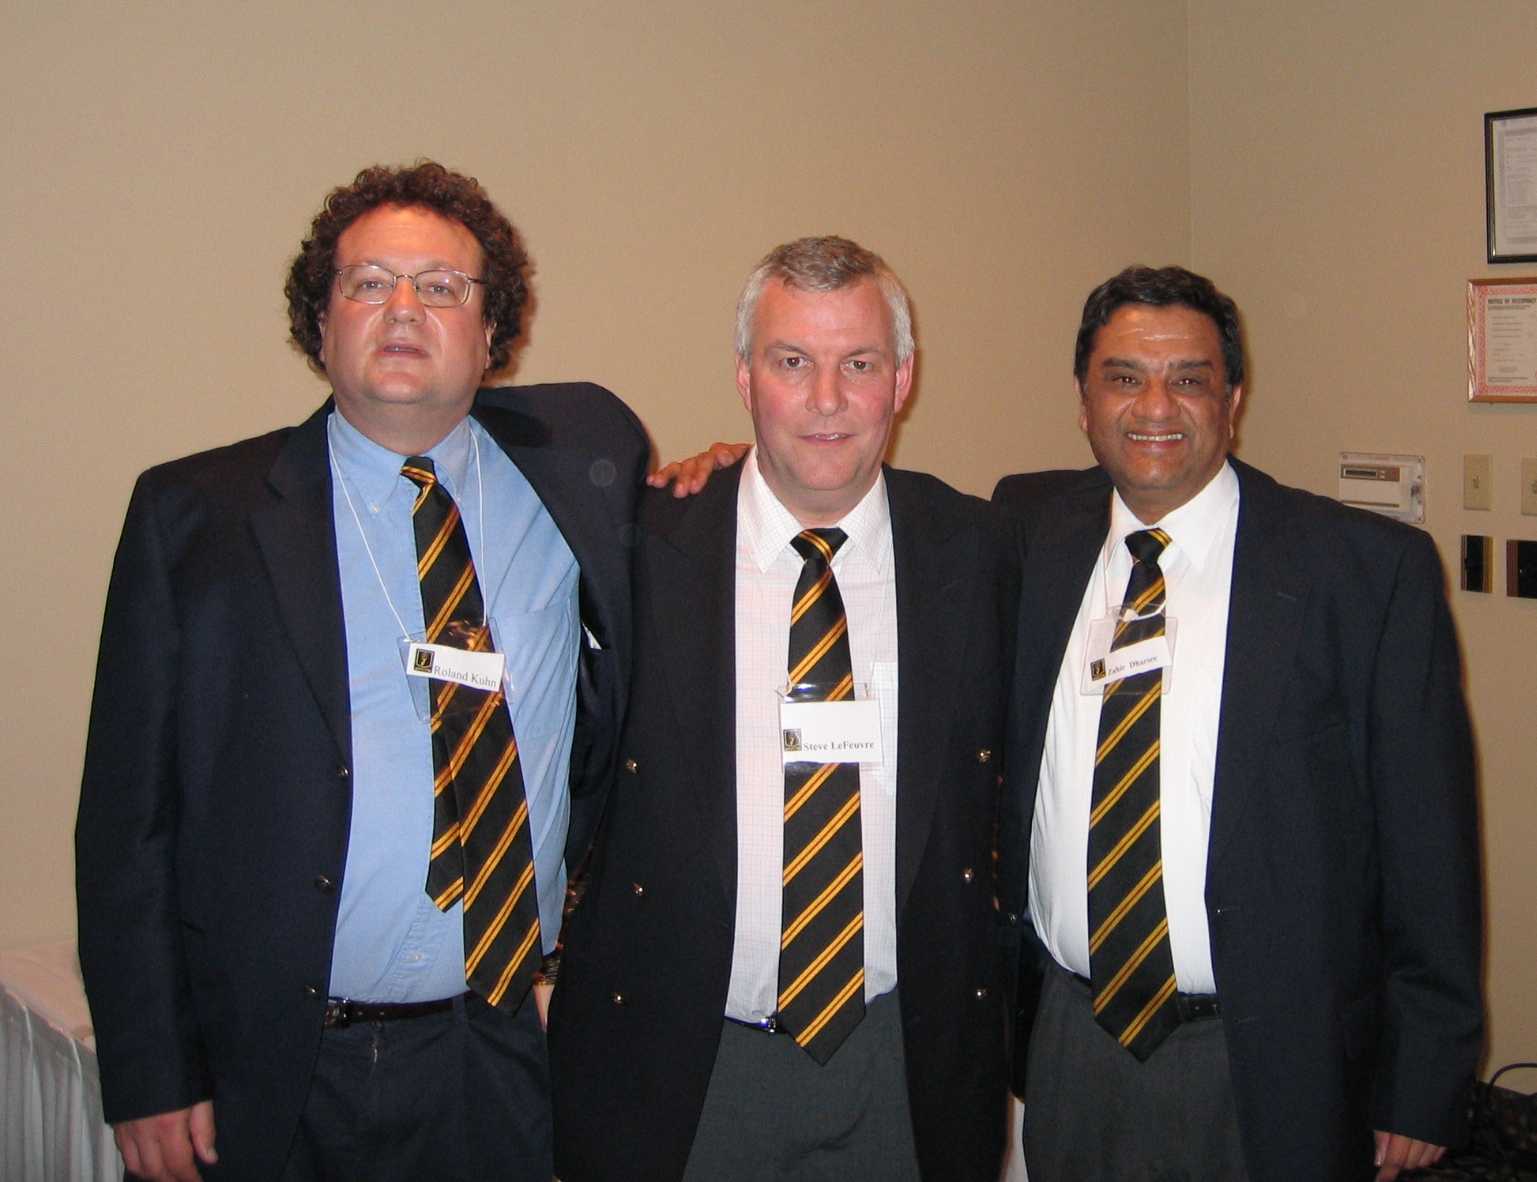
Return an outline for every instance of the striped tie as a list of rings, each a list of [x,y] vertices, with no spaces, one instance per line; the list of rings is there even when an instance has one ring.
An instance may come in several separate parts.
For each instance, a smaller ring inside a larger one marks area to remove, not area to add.
[[[489,692],[434,678],[430,721],[434,769],[434,824],[426,891],[441,911],[462,900],[467,985],[493,1005],[514,1013],[528,990],[543,955],[524,786],[510,714],[501,689]],[[427,642],[481,651],[492,644],[481,593],[458,506],[437,481],[433,461],[424,457],[408,457],[401,473],[420,488],[412,512]]]
[[[1179,1022],[1175,1000],[1176,989],[1162,879],[1159,764],[1162,669],[1128,676],[1106,686],[1100,719],[1092,795],[1088,852],[1088,902],[1093,1009],[1097,1022],[1141,1061],[1146,1058]],[[1162,529],[1130,533],[1125,541],[1135,560],[1126,590],[1122,618],[1110,645],[1112,651],[1164,633],[1165,584],[1158,560],[1170,537]]]
[[[818,1063],[825,1064],[864,1015],[863,897],[859,768],[857,763],[793,763],[786,765],[782,931],[777,1020]],[[853,680],[845,612],[830,562],[847,535],[839,529],[804,530],[791,543],[804,559],[793,602],[788,645],[789,691],[792,698],[831,701],[853,699]]]

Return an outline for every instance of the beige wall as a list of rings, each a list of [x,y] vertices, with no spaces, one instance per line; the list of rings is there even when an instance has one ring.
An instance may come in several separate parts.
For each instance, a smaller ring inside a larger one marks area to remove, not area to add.
[[[1067,376],[1075,297],[1130,254],[1176,259],[1188,253],[1184,0],[936,5],[670,0],[650,4],[477,2],[445,5],[279,0],[264,5],[61,2],[14,8],[0,52],[6,96],[3,328],[7,368],[0,427],[9,462],[11,511],[2,516],[6,554],[29,556],[25,580],[12,558],[2,594],[27,669],[2,680],[4,774],[0,786],[0,947],[65,936],[73,927],[70,838],[105,579],[133,476],[151,463],[301,419],[326,392],[288,349],[280,283],[321,195],[364,164],[430,155],[478,175],[524,231],[537,264],[538,305],[518,379],[593,378],[629,399],[669,456],[751,430],[734,392],[730,335],[736,287],[770,245],[804,233],[845,232],[882,251],[911,284],[917,306],[922,371],[897,458],[983,493],[1002,472],[1081,458]],[[1113,29],[1164,64],[1154,78],[1103,68],[1104,37]]]
[[[1537,7],[1528,0],[1487,0],[1463,5],[1376,0],[1343,4],[1326,0],[1191,0],[1189,5],[1193,265],[1219,279],[1245,310],[1255,371],[1241,437],[1243,456],[1290,483],[1334,494],[1339,450],[1422,453],[1427,465],[1427,524],[1455,581],[1461,533],[1537,538],[1537,519],[1518,514],[1519,458],[1537,455],[1537,407],[1466,404],[1464,289],[1469,277],[1537,273],[1537,265],[1490,267],[1484,262],[1482,114],[1537,104],[1531,57],[1537,42]],[[1537,933],[1532,902],[1537,896],[1537,750],[1530,735],[1537,688],[1537,602],[1453,591],[1481,760],[1489,938],[1490,1062],[1532,1058],[1537,1045]],[[1461,456],[1468,452],[1493,453],[1496,508],[1477,513],[1461,509]]]
[[[1536,13],[1528,0],[1446,6],[1193,0],[839,5],[668,0],[644,6],[475,2],[431,10],[389,0],[368,7],[330,3],[120,5],[67,0],[13,13],[0,59],[7,94],[3,322],[8,385],[0,409],[13,501],[0,541],[31,561],[25,581],[10,562],[2,602],[30,657],[3,685],[0,947],[68,935],[73,921],[69,838],[105,575],[133,475],[149,463],[300,419],[325,393],[285,345],[281,274],[322,193],[364,163],[431,155],[478,175],[523,229],[537,264],[538,304],[517,379],[595,378],[634,404],[666,456],[749,430],[731,386],[730,311],[739,279],[768,245],[805,232],[845,232],[882,251],[909,282],[917,302],[921,380],[895,458],[982,493],[1004,471],[1084,462],[1067,374],[1077,306],[1089,286],[1126,261],[1192,261],[1232,290],[1248,313],[1256,368],[1242,454],[1292,482],[1327,491],[1337,449],[1423,451],[1430,462],[1431,531],[1449,555],[1461,530],[1537,536],[1513,511],[1516,455],[1537,450],[1532,411],[1462,405],[1461,282],[1482,267],[1480,112],[1537,102],[1527,84]],[[1533,759],[1522,732],[1533,684],[1531,605],[1456,595],[1484,764],[1491,913],[1495,1059],[1533,1050],[1537,947],[1526,905],[1534,890]],[[1465,449],[1495,452],[1498,508],[1490,515],[1455,509],[1457,459]]]

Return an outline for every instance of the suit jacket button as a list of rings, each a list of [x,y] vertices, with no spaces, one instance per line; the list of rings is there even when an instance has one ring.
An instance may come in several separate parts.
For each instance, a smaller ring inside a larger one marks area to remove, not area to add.
[[[1006,915],[1006,921],[1008,925],[1013,926],[1017,924],[1018,920],[1017,914],[1013,912],[1008,912]]]
[[[645,886],[637,881],[632,884],[632,893],[637,897],[642,897],[645,893]]]
[[[621,1007],[627,1004],[627,999],[622,992],[616,991],[611,994],[611,1001],[613,1005]]]
[[[964,883],[970,884],[974,881],[975,875],[973,868],[969,867],[962,868],[961,877]]]
[[[990,992],[989,987],[983,986],[975,989],[974,996],[976,1000],[981,1001],[988,999]]]
[[[991,761],[993,753],[991,749],[982,748],[978,750],[976,754],[977,763],[985,765]]]
[[[623,763],[624,771],[630,774],[636,774],[638,771],[638,761],[631,757],[625,759]]]
[[[336,775],[338,779],[347,780],[350,776],[350,769],[345,765],[339,765],[336,769]]]
[[[303,991],[306,996],[312,998],[318,998],[322,995],[320,987],[314,984],[307,984],[303,987]]]
[[[330,877],[323,874],[315,876],[313,883],[314,887],[323,894],[329,894],[333,892],[335,888],[335,883]]]

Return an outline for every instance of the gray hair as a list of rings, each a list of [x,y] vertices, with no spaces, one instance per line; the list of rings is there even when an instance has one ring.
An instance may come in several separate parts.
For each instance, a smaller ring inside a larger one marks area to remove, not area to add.
[[[787,286],[803,291],[828,292],[838,290],[867,278],[875,279],[891,313],[893,342],[898,366],[911,357],[915,350],[909,300],[903,284],[879,256],[848,239],[836,236],[805,237],[779,246],[766,255],[747,279],[737,303],[735,347],[738,357],[744,361],[750,360],[753,317],[761,294],[769,281],[781,281]]]

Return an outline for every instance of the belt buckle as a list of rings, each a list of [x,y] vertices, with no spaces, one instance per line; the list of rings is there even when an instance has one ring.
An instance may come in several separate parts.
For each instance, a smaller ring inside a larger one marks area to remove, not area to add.
[[[360,1009],[352,1000],[344,998],[328,1000],[325,1012],[323,1025],[327,1028],[336,1029],[346,1029],[361,1017]]]

